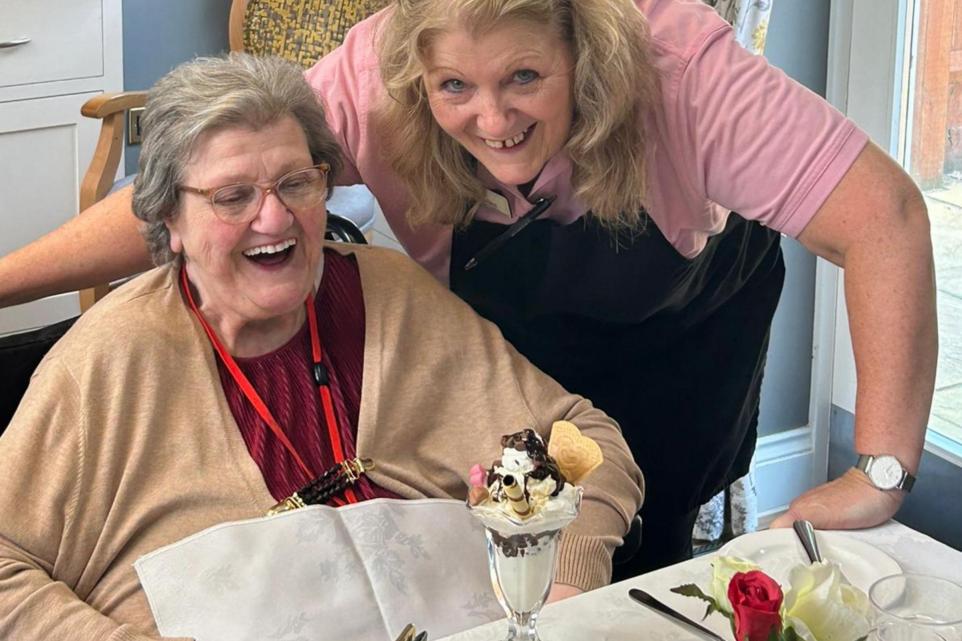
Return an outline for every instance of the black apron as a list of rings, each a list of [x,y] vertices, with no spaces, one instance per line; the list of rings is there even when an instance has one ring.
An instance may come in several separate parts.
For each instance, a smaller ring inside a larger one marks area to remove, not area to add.
[[[497,324],[513,346],[569,390],[581,394],[618,421],[647,482],[646,501],[642,511],[646,526],[654,520],[685,517],[732,481],[747,472],[756,437],[760,387],[771,322],[785,277],[778,233],[732,213],[723,232],[711,238],[702,252],[690,261],[679,254],[649,218],[645,231],[614,237],[589,215],[565,227],[547,219],[535,221],[473,269],[465,272],[463,265],[506,226],[477,220],[453,236],[450,288],[482,315]]]

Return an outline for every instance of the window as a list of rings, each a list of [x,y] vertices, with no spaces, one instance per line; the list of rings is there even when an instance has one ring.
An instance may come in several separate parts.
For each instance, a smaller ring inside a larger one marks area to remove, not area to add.
[[[962,0],[909,0],[903,35],[909,55],[904,70],[898,150],[899,160],[923,190],[931,221],[937,283],[940,336],[940,357],[930,424],[930,437],[945,444],[962,444]]]
[[[926,449],[962,465],[962,0],[837,0],[832,3],[832,31],[829,58],[829,99],[867,130],[877,144],[889,151],[907,170],[923,190],[931,220],[937,282],[940,341],[939,363]],[[854,405],[854,373],[847,336],[838,336],[842,321],[836,327],[833,403],[853,412]],[[845,317],[841,295],[836,301],[840,321]]]

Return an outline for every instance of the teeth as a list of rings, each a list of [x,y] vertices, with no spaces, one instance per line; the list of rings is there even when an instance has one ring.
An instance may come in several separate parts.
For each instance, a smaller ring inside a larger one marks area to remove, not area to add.
[[[272,254],[281,252],[296,244],[296,239],[288,239],[274,245],[267,245],[251,248],[243,252],[244,255],[250,257],[262,254]]]
[[[527,132],[523,131],[514,136],[504,140],[483,139],[486,145],[495,149],[500,149],[504,147],[510,148],[518,144],[524,140]]]

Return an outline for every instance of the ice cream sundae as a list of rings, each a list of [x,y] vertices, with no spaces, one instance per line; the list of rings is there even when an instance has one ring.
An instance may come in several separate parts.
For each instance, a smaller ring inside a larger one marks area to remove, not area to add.
[[[547,446],[538,432],[528,429],[501,437],[502,457],[487,468],[477,464],[470,470],[468,504],[471,511],[485,526],[493,585],[497,596],[508,615],[511,628],[508,639],[538,639],[534,627],[537,615],[547,596],[554,576],[558,537],[560,530],[577,517],[583,489],[577,485],[604,460],[600,448],[594,441],[583,436],[575,425],[564,420],[553,423]]]

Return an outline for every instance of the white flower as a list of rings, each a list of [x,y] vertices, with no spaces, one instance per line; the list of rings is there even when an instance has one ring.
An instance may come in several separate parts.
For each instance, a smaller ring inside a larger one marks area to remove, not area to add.
[[[732,614],[732,608],[728,598],[728,587],[733,576],[737,573],[758,570],[759,566],[748,560],[738,557],[721,556],[712,563],[713,575],[710,588],[710,595],[715,601],[720,610],[728,614]]]
[[[791,571],[782,609],[783,627],[792,627],[806,641],[855,641],[867,635],[870,628],[871,609],[866,594],[843,579],[838,565],[829,561],[814,564],[797,566]]]

